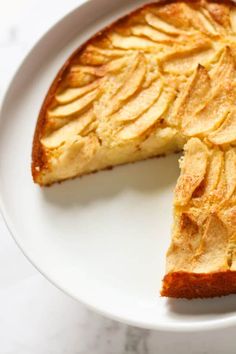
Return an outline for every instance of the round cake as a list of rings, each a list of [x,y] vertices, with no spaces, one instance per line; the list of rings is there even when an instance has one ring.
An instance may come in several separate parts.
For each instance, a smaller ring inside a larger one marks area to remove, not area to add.
[[[160,1],[144,6],[102,30],[83,45],[68,59],[56,77],[47,94],[39,115],[34,138],[32,154],[32,174],[35,182],[43,186],[118,165],[185,150],[180,162],[181,173],[174,193],[174,221],[171,244],[167,254],[167,267],[161,292],[162,296],[191,298],[220,296],[236,292],[236,69],[236,5],[229,1],[198,0],[190,1]]]

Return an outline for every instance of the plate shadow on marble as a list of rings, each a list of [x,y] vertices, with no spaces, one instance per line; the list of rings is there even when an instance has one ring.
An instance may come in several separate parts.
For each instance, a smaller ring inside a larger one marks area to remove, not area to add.
[[[226,314],[235,313],[236,309],[236,295],[225,296],[216,298],[208,299],[196,299],[192,300],[180,299],[168,299],[167,304],[167,309],[170,313],[174,313],[178,315],[190,316],[201,317],[205,315],[210,316],[208,315],[213,315],[222,316]]]

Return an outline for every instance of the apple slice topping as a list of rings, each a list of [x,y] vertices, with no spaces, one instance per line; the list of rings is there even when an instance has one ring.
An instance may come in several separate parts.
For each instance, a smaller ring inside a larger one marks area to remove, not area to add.
[[[230,144],[235,144],[236,142],[236,112],[234,108],[228,115],[227,117],[221,126],[215,131],[208,136],[208,138],[212,143],[217,145]]]
[[[149,129],[161,119],[163,115],[166,111],[174,97],[174,93],[172,92],[163,91],[160,96],[154,104],[142,115],[132,124],[127,126],[120,131],[118,135],[122,140],[127,140],[136,138],[140,136]]]
[[[154,82],[151,86],[146,89],[145,89],[135,97],[133,98],[121,108],[118,112],[114,114],[111,118],[118,122],[125,122],[133,120],[140,116],[143,113],[153,104],[160,95],[163,87],[163,83],[161,79],[159,79]]]
[[[145,77],[146,69],[146,61],[144,55],[140,52],[136,57],[136,59],[132,63],[134,64],[128,69],[127,69],[123,84],[118,88],[116,92],[111,98],[109,102],[106,110],[104,110],[104,115],[107,116],[120,109],[124,101],[128,100],[131,96],[135,94],[137,90],[141,88],[142,83]]]
[[[175,40],[169,36],[164,33],[154,29],[152,27],[144,25],[137,25],[133,27],[131,27],[131,31],[133,35],[140,37],[146,37],[151,40],[158,43],[174,44],[175,42]]]
[[[56,100],[59,104],[64,104],[69,103],[75,100],[76,99],[81,97],[90,92],[98,87],[100,81],[98,79],[90,84],[81,87],[73,88],[68,88],[63,91],[59,93],[55,96]]]
[[[236,92],[235,87],[229,84],[227,86],[223,84],[214,90],[213,89],[209,98],[205,102],[205,106],[197,112],[195,114],[183,127],[183,131],[186,135],[191,136],[197,135],[204,134],[213,130],[217,129],[224,120],[229,112],[234,101],[236,96]]]
[[[186,34],[186,31],[184,31],[172,25],[167,23],[167,22],[162,20],[150,12],[146,14],[145,19],[148,24],[159,31],[175,37],[181,34]]]
[[[219,180],[223,166],[224,160],[224,154],[221,150],[217,149],[214,149],[211,156],[210,161],[208,165],[204,186],[204,196],[208,196],[211,192],[215,190],[219,181]]]
[[[175,103],[173,112],[174,120],[180,123],[184,127],[190,122],[192,121],[192,118],[196,111],[200,109],[203,104],[205,99],[208,95],[211,88],[210,78],[206,69],[203,66],[199,65],[198,66],[191,78],[188,81],[185,87],[181,90],[179,95]]]
[[[198,11],[198,17],[200,20],[205,30],[204,31],[205,33],[209,35],[216,36],[219,34],[216,27],[214,22],[206,9],[204,9],[204,8],[200,10],[202,11]]]
[[[236,34],[236,9],[234,8],[232,8],[230,14],[230,20],[231,28],[233,33]]]
[[[41,143],[48,148],[55,148],[63,144],[67,140],[77,136],[82,133],[83,130],[96,118],[93,112],[93,110],[90,110],[85,113],[71,121],[67,124],[52,133],[47,137],[41,139]]]
[[[96,89],[84,96],[70,103],[63,105],[61,105],[53,109],[48,111],[48,118],[58,117],[57,118],[63,117],[67,117],[75,114],[79,114],[82,110],[86,108],[93,103],[94,100],[98,97],[99,91],[100,90]]]
[[[182,206],[187,204],[191,198],[194,192],[204,179],[206,172],[209,153],[207,147],[199,139],[195,138],[191,138],[186,144],[184,149],[185,153],[183,158],[180,163],[181,170],[181,174],[178,180],[175,191],[175,205]]]
[[[181,73],[188,74],[194,71],[196,67],[200,64],[204,66],[208,65],[214,60],[215,54],[215,49],[203,46],[199,46],[198,48],[194,47],[190,49],[190,48],[183,50],[179,50],[177,49],[170,54],[168,54],[161,59],[162,65],[165,72],[177,75]]]
[[[236,148],[228,150],[225,154],[225,172],[227,188],[227,191],[224,199],[230,199],[236,189],[236,151],[235,149]]]
[[[158,44],[148,39],[135,36],[122,36],[115,32],[109,33],[109,37],[111,41],[113,46],[117,48],[120,48],[128,50],[129,49],[137,49],[150,50],[156,48],[157,51],[158,47]]]

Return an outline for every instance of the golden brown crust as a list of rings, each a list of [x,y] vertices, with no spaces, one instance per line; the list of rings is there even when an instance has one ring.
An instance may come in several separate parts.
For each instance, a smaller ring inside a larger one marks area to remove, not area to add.
[[[158,6],[162,6],[162,5],[181,2],[181,0],[161,0],[156,3],[154,2],[143,6],[111,24],[100,31],[91,38],[77,49],[72,54],[67,60],[59,71],[50,87],[40,110],[37,122],[33,140],[32,155],[32,160],[31,169],[34,182],[41,184],[40,179],[38,178],[40,170],[47,168],[47,158],[45,154],[45,151],[40,141],[43,135],[44,131],[46,113],[48,108],[52,102],[54,96],[61,82],[65,76],[69,67],[73,61],[88,45],[93,43],[97,38],[103,38],[105,34],[115,26],[127,20],[143,9],[145,9],[155,4]],[[232,6],[236,6],[231,0],[211,0],[211,3],[226,4]],[[218,20],[219,14],[212,9],[212,16],[214,16],[216,20]],[[192,0],[191,4],[197,3],[201,3],[201,0]]]
[[[166,297],[191,299],[196,298],[209,298],[223,296],[236,293],[236,271],[221,271],[213,273],[200,273],[202,274],[183,272],[178,272],[170,273],[165,276],[163,280],[163,287],[161,293],[162,296]]]

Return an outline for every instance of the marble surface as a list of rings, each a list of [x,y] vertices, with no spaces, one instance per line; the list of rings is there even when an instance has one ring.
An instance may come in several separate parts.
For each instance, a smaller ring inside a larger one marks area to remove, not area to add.
[[[57,289],[41,276],[21,253],[10,236],[1,218],[0,219],[0,354],[108,354],[112,353],[145,354],[222,354],[235,354],[236,350],[235,332],[236,328],[232,328],[202,333],[168,333],[144,330],[128,326],[105,318],[89,310]],[[39,1],[29,0],[0,0],[0,100],[13,73],[19,62],[33,42],[58,18],[80,2],[72,0],[43,0]],[[36,19],[33,26],[28,25],[33,23],[32,18]]]

